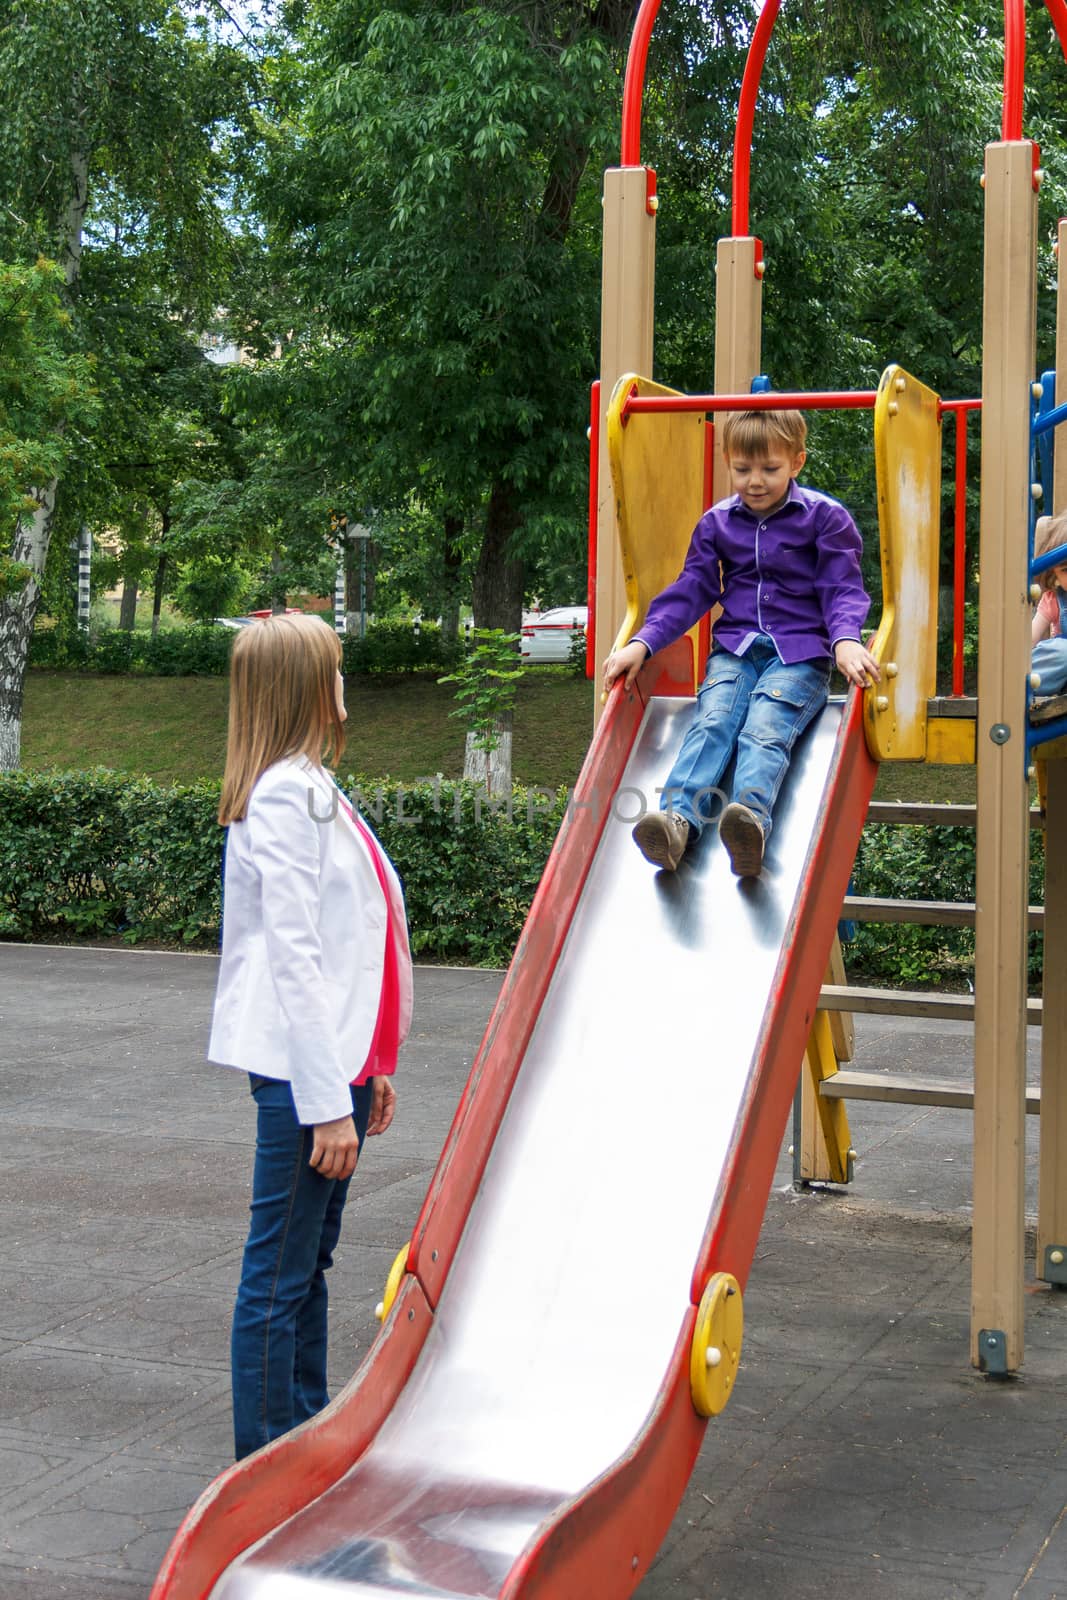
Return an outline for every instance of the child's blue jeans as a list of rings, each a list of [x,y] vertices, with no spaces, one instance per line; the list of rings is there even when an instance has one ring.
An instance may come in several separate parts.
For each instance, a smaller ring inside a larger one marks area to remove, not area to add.
[[[1032,649],[1031,670],[1040,676],[1040,687],[1036,692],[1043,696],[1061,693],[1067,686],[1067,637],[1058,636],[1039,641]]]
[[[722,810],[726,797],[718,786],[736,751],[733,797],[757,813],[766,834],[770,831],[772,809],[785,776],[795,741],[827,702],[830,662],[826,658],[785,665],[768,636],[758,634],[742,657],[715,645],[699,695],[697,713],[664,786],[660,808],[681,814],[696,834]]]
[[[298,1123],[289,1083],[252,1075],[251,1086],[257,1105],[257,1133],[250,1223],[232,1328],[231,1361],[236,1459],[241,1459],[321,1410],[327,1403],[327,1291],[325,1279],[337,1242],[350,1180],[328,1180],[309,1166],[315,1131]],[[368,1120],[372,1090],[369,1084],[352,1090],[353,1118],[362,1145]]]

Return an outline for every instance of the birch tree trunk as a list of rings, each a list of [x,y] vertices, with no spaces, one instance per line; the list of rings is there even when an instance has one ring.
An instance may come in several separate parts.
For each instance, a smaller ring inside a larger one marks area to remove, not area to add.
[[[28,654],[53,526],[58,479],[33,492],[34,510],[19,516],[11,546],[12,560],[29,569],[29,578],[0,599],[0,771],[18,767],[20,760],[22,710]],[[88,154],[80,153],[71,160],[71,195],[64,226],[61,262],[68,299],[74,299],[80,272],[83,227],[88,198]]]

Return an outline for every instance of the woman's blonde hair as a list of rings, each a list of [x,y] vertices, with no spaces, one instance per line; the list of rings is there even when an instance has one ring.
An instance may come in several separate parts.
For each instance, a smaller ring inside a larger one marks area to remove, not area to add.
[[[302,755],[319,765],[338,761],[345,743],[344,725],[336,702],[335,681],[343,659],[339,637],[321,618],[310,614],[277,615],[246,626],[235,639],[231,660],[227,754],[218,817],[223,825],[244,817],[252,788],[265,769],[283,758]]]
[[[1035,559],[1067,544],[1067,510],[1054,515],[1039,518],[1035,527],[1034,552]],[[1050,590],[1058,586],[1054,568],[1049,568],[1041,574],[1038,581],[1044,589]]]

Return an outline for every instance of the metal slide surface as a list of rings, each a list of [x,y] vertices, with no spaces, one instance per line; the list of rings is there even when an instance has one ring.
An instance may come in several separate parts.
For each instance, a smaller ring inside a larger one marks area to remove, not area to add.
[[[629,829],[644,796],[651,802],[693,713],[693,700],[653,699],[649,703],[424,1347],[410,1379],[369,1449],[337,1484],[235,1561],[211,1590],[213,1600],[379,1600],[398,1595],[495,1597],[540,1525],[613,1466],[641,1432],[671,1365],[708,1219],[729,1159],[784,940],[804,932],[792,919],[842,721],[840,704],[831,704],[798,747],[761,880],[735,880],[712,828],[676,875],[657,873],[637,854]],[[800,1057],[780,1063],[792,1085]]]

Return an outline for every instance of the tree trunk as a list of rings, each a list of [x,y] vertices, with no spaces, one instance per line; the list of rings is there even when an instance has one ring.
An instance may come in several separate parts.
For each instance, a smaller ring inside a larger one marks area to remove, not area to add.
[[[153,604],[151,624],[151,633],[153,638],[158,634],[168,558],[166,543],[171,521],[170,511],[162,511],[161,516],[161,547],[155,574],[153,592]]]
[[[441,631],[444,640],[451,643],[457,639],[459,630],[461,566],[462,561],[461,539],[464,519],[446,514],[443,521],[444,531],[443,558],[445,573],[445,596],[442,611]]]
[[[21,728],[24,687],[29,648],[40,592],[39,578],[43,574],[54,513],[57,483],[54,479],[40,496],[34,514],[20,516],[12,548],[12,560],[29,568],[31,575],[24,583],[0,598],[0,770],[16,769],[20,762]]]
[[[271,558],[271,609],[272,615],[279,615],[285,612],[287,604],[287,596],[282,586],[281,569],[282,565],[280,555],[275,551]]]
[[[491,751],[486,751],[476,743],[477,735],[468,731],[466,739],[463,778],[485,789],[491,797],[506,797],[512,793],[512,714],[509,710],[496,724],[496,743]]]
[[[485,529],[474,575],[473,602],[475,625],[480,628],[499,628],[510,633],[519,633],[521,629],[524,571],[524,564],[510,553],[513,537],[522,520],[514,490],[510,486],[498,482],[492,487],[487,508]]]
[[[136,623],[136,610],[139,587],[138,579],[126,577],[124,581],[120,605],[119,628],[126,631],[134,631]]]
[[[20,757],[22,708],[28,654],[53,525],[58,480],[53,480],[35,497],[35,510],[21,515],[15,529],[11,552],[13,560],[30,568],[31,577],[12,593],[0,598],[0,771],[19,767]],[[88,157],[77,153],[71,160],[72,185],[63,230],[63,241],[60,255],[68,299],[74,297],[80,272],[83,224],[88,200]]]

